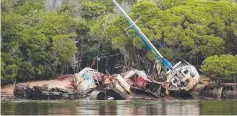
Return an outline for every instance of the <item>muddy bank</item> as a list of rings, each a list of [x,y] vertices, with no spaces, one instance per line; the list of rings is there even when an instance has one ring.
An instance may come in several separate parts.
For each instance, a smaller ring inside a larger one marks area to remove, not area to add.
[[[31,87],[36,86],[42,86],[46,84],[47,85],[49,86],[47,87],[53,88],[57,87],[61,88],[65,88],[66,89],[69,84],[70,80],[68,79],[70,78],[63,80],[59,80],[53,79],[55,80],[46,80],[34,81],[24,82],[20,84],[26,85],[33,86]],[[8,85],[1,86],[1,99],[13,99],[14,97],[13,92],[14,88],[14,84],[6,84]]]
[[[88,97],[93,100],[111,100],[140,99],[156,99],[160,98],[162,85],[163,84],[156,81],[150,77],[146,75],[144,71],[135,70],[131,70],[123,74],[119,74],[109,75],[101,73],[96,70],[90,68],[86,68],[77,73],[70,75],[62,75],[58,77],[54,80],[44,81],[33,81],[25,83],[21,83],[13,84],[2,87],[2,97],[6,98],[25,99],[31,99],[35,100],[42,99],[82,99]]]
[[[205,78],[201,78],[199,83],[190,91],[174,90],[167,88],[167,82],[158,82],[154,80],[141,71],[136,70],[132,71],[122,74],[109,75],[105,75],[93,69],[85,68],[85,69],[76,74],[70,75],[62,75],[57,77],[53,80],[36,81],[32,81],[21,83],[13,84],[9,84],[1,87],[1,99],[30,99],[34,100],[45,99],[49,100],[58,99],[83,99],[87,98],[93,100],[118,100],[145,99],[152,99],[156,100],[161,98],[176,99],[212,99],[237,99],[237,83],[226,83],[216,84],[212,83],[209,79]]]
[[[188,93],[184,93],[188,96],[191,96],[188,98],[191,99],[237,99],[237,97],[236,84],[223,84],[222,85],[210,86],[211,85],[205,86],[202,84],[198,84],[196,88],[192,91],[191,91],[189,95],[186,94]],[[28,85],[28,84],[31,86],[42,86],[46,84],[50,87],[53,88],[58,87],[56,88],[61,88],[68,89],[66,88],[70,85],[67,83],[71,82],[67,79],[62,81],[56,80],[49,80],[37,81],[25,82],[21,84]],[[2,100],[7,99],[15,99],[14,94],[13,96],[14,84],[9,84],[2,87],[1,88],[1,98]],[[153,96],[143,92],[144,91],[133,91],[129,97],[128,96],[128,100],[137,99],[143,99],[156,100],[161,98],[156,98]],[[176,99],[180,98],[178,94],[176,93],[172,93],[171,91],[171,95],[167,96],[163,96],[163,98],[168,99]],[[88,98],[84,98],[82,99],[86,99]]]

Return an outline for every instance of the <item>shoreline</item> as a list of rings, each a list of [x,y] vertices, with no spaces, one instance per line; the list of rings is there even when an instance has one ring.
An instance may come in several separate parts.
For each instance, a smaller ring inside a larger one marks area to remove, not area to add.
[[[15,84],[20,84],[20,83],[24,85],[28,85],[32,87],[35,86],[41,86],[45,84],[48,85],[49,88],[59,87],[60,88],[67,88],[65,87],[69,86],[70,82],[69,78],[67,78],[63,80],[55,80],[57,79],[49,80],[41,80],[33,81],[23,82],[17,83]],[[12,84],[7,84],[3,86],[1,86],[1,99],[14,99],[13,93],[14,87],[14,83]]]
[[[53,79],[51,80],[44,80],[30,81],[26,82],[16,83],[17,84],[29,85],[30,87],[37,86],[42,86],[46,84],[48,87],[49,88],[53,88],[57,87],[58,88],[67,89],[67,88],[70,84],[70,78],[66,78],[62,80]],[[15,100],[13,93],[14,87],[14,83],[10,84],[2,85],[1,88],[1,100]],[[199,91],[203,89],[203,87],[208,87],[211,85],[208,85],[209,83],[207,79],[204,78],[199,81],[203,84],[198,84],[194,90],[192,92],[196,93],[197,96],[198,94],[198,98],[193,97],[192,99],[194,100],[207,99],[207,100],[212,99],[221,99],[219,98],[213,98],[209,96],[211,95],[205,96],[201,96]],[[135,97],[138,95],[131,95],[128,100],[151,100],[164,99],[162,98],[156,98],[158,99],[151,98],[147,96],[146,97],[142,95],[139,97]],[[171,96],[167,96],[163,98],[166,99],[180,99]],[[207,93],[212,91],[208,90],[207,90],[205,94],[207,94]],[[234,99],[229,99],[231,100],[233,100]],[[225,84],[224,86],[226,86]],[[228,99],[230,98],[226,98]],[[235,98],[234,100],[236,100]]]

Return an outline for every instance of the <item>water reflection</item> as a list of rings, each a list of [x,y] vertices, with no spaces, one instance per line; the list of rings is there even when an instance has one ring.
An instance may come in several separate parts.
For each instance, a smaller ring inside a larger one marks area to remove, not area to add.
[[[237,108],[237,101],[222,101],[218,100],[212,101],[187,100],[169,100],[147,101],[143,100],[139,101],[118,101],[114,100],[110,101],[71,101],[2,101],[1,106],[1,114],[10,115],[45,115],[49,114],[68,115],[126,115],[190,115],[209,114],[213,114],[213,111],[217,111],[219,115],[220,114],[237,114],[236,110]],[[226,111],[225,108],[229,108]]]
[[[199,115],[199,105],[198,101],[192,100],[194,101],[188,101],[182,100],[182,102],[178,101],[171,101],[165,100],[167,101],[162,104],[165,106],[165,110],[166,110],[165,114],[170,115]]]

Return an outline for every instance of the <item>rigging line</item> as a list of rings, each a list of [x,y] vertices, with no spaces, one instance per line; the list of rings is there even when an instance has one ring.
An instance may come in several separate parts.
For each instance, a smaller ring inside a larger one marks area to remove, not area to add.
[[[114,56],[122,54],[120,53],[116,53],[118,54],[115,54],[104,56],[98,58],[104,58]]]
[[[106,55],[108,56],[97,57],[102,59],[103,58],[105,58],[114,56],[123,55],[121,53],[117,53],[118,54]],[[96,58],[88,58],[90,59],[86,59],[78,61],[79,62],[87,61],[88,60],[92,60]]]

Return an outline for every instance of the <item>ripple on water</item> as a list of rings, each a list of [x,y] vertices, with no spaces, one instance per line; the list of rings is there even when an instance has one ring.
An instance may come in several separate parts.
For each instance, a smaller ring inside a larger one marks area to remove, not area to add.
[[[220,114],[227,115],[225,114],[237,115],[237,104],[236,100],[155,100],[157,101],[151,100],[103,100],[105,101],[96,100],[92,101],[88,100],[3,100],[1,103],[1,114],[8,115],[35,115],[39,114],[44,115],[50,114],[61,115],[105,115],[103,114],[109,115],[113,115],[117,114],[122,115],[174,115],[176,114],[181,115],[197,115]]]

